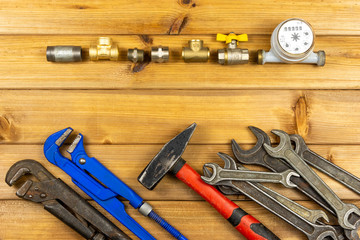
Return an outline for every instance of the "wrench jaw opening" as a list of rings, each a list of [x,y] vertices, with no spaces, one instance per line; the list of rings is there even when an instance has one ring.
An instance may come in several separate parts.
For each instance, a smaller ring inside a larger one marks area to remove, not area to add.
[[[216,185],[218,183],[218,179],[216,179],[216,177],[218,170],[221,167],[217,164],[213,163],[205,163],[203,167],[203,171],[206,172],[206,176],[201,176],[201,179],[208,184],[212,185]],[[209,169],[207,168],[211,168],[212,169],[212,173]]]
[[[337,235],[335,230],[333,228],[332,230],[324,231],[323,230],[315,232],[310,236],[308,236],[308,239],[311,240],[337,240],[339,239]]]
[[[358,216],[359,218],[360,214],[360,211],[355,205],[351,204],[344,204],[344,210],[340,211],[341,215],[339,213],[338,219],[339,225],[343,227],[344,229],[353,230],[357,229],[359,223],[357,222],[353,224],[349,221],[351,215],[354,214]]]
[[[306,144],[304,140],[300,135],[296,134],[291,134],[290,136],[290,140],[294,143],[295,147],[295,152],[301,156],[302,156],[303,152],[308,151],[306,150],[310,150],[309,149]]]
[[[67,150],[67,151],[71,156],[72,161],[79,167],[83,169],[85,164],[89,158],[85,151],[83,140],[84,138],[82,134],[80,133],[79,133],[74,140]],[[83,160],[83,162],[82,162],[79,160]]]
[[[5,179],[6,183],[10,186],[14,185],[22,176],[29,174],[33,175],[37,180],[42,181],[56,178],[44,168],[41,164],[34,160],[28,159],[25,160],[22,160],[17,162],[11,166],[6,175]]]
[[[280,139],[279,145],[275,147],[273,147],[269,144],[265,143],[263,144],[264,148],[269,155],[276,158],[283,158],[285,154],[286,149],[292,149],[292,147],[289,135],[283,131],[281,130],[272,130],[271,132],[275,135],[279,137]]]
[[[270,139],[266,133],[260,129],[252,126],[249,126],[249,128],[253,134],[254,134],[257,139],[257,141],[254,147],[248,150],[243,150],[237,142],[233,139],[232,140],[232,149],[235,156],[237,160],[244,164],[252,164],[257,163],[260,161],[257,159],[263,159],[266,153],[263,149],[262,147],[264,143],[271,144]]]
[[[294,188],[298,186],[293,183],[292,184],[291,178],[294,177],[300,177],[300,175],[296,172],[290,169],[285,171],[283,176],[284,176],[283,182],[282,182],[285,187],[290,188]]]
[[[47,160],[55,165],[60,167],[67,163],[70,160],[66,158],[60,153],[60,148],[65,141],[69,136],[72,133],[73,129],[69,127],[53,134],[48,137],[44,144],[44,153]]]

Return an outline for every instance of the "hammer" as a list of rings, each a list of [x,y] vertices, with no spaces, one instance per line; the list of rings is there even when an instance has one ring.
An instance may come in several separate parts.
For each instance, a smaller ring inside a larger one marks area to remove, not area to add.
[[[149,163],[138,177],[138,181],[145,187],[150,190],[154,189],[159,182],[165,175],[166,173],[170,172],[199,194],[203,198],[208,202],[226,219],[244,236],[248,239],[257,240],[279,240],[279,238],[256,219],[237,206],[236,204],[227,198],[214,187],[203,182],[199,174],[184,161],[181,157],[196,127],[196,123],[194,123],[186,129],[164,145],[160,151]]]

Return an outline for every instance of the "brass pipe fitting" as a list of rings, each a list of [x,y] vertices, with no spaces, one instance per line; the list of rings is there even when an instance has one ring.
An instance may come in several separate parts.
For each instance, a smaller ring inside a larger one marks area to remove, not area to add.
[[[114,61],[118,60],[119,56],[119,51],[117,45],[118,44],[113,43],[111,38],[107,37],[99,37],[97,44],[98,45],[90,45],[89,52],[90,60],[94,61],[101,60],[110,60]]]
[[[203,47],[203,41],[198,39],[194,39],[187,42],[189,43],[189,47],[183,47],[182,54],[183,60],[186,62],[207,62],[210,56],[210,52],[208,47]]]

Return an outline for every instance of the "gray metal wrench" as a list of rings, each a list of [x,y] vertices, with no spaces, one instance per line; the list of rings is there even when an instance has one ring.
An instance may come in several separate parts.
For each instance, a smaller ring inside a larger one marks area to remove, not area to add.
[[[292,168],[282,160],[271,156],[266,152],[263,146],[264,143],[271,144],[269,136],[265,132],[258,128],[251,126],[249,128],[254,135],[258,139],[254,147],[248,150],[244,150],[237,144],[235,140],[232,140],[232,149],[235,156],[237,160],[243,164],[250,164],[259,165],[267,168],[273,171],[277,172],[281,172]],[[336,216],[336,214],[326,201],[308,184],[304,178],[292,177],[291,180],[296,185],[299,190],[312,199],[331,213]],[[356,229],[354,230],[345,230],[344,232],[348,239],[355,240],[360,240]],[[360,226],[360,216],[353,214],[350,217],[349,222],[356,226]]]
[[[332,226],[328,225],[320,225],[314,224],[308,221],[296,213],[292,211],[284,205],[269,195],[260,188],[258,187],[259,183],[253,183],[245,181],[232,181],[224,180],[226,181],[219,182],[215,185],[221,185],[230,187],[235,189],[239,191],[265,208],[293,226],[302,232],[307,236],[309,240],[340,239],[336,230]],[[225,169],[237,169],[235,161],[229,156],[222,153],[217,154],[222,158],[225,163]],[[206,182],[207,178],[202,175],[202,179]]]
[[[294,171],[289,169],[281,173],[267,172],[263,172],[253,171],[245,169],[238,169],[234,170],[226,169],[221,168],[218,164],[212,163],[208,163],[203,166],[212,168],[214,174],[207,180],[213,185],[220,181],[228,180],[241,181],[259,182],[278,183],[282,183],[285,187],[290,188],[296,187],[297,186],[290,181],[290,177],[295,176],[299,177],[300,175]]]
[[[325,212],[321,210],[317,210],[309,209],[295,202],[276,192],[260,184],[256,185],[263,191],[278,201],[310,222],[315,223],[321,218],[322,218],[329,222],[328,217]],[[231,180],[229,179],[225,179],[220,176],[220,171],[214,172],[214,166],[216,169],[218,165],[213,163],[207,164],[205,164],[203,169],[204,175],[207,179],[206,182],[210,183],[211,181],[211,186],[219,182],[226,180]],[[241,194],[241,192],[235,189],[225,186],[217,186],[218,188],[223,194],[228,195]],[[247,170],[244,166],[237,165],[238,169]],[[213,169],[212,173],[208,170],[208,166]],[[215,177],[219,181],[214,181]],[[232,180],[235,181],[237,180]]]
[[[360,178],[357,177],[336,165],[309,149],[304,140],[300,135],[294,134],[295,135],[290,135],[290,139],[295,143],[295,152],[307,162],[307,163],[328,175],[360,195]]]
[[[341,200],[311,168],[292,148],[291,141],[289,135],[283,131],[279,130],[272,130],[272,133],[280,137],[280,142],[278,146],[274,148],[269,145],[265,143],[264,147],[268,154],[274,157],[283,159],[291,165],[319,194],[323,199],[329,203],[336,213],[338,220],[339,225],[345,229],[356,229],[356,227],[348,221],[351,214],[355,214],[360,216],[360,211],[355,205],[351,204],[347,204],[341,201]]]

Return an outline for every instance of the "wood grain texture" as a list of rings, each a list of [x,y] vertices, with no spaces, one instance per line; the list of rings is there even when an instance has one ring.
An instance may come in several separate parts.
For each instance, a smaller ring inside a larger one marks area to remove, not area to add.
[[[2,213],[0,217],[1,226],[0,231],[0,235],[9,240],[28,239],[37,239],[41,240],[50,239],[82,239],[79,235],[43,209],[42,205],[22,200],[12,201],[6,201],[2,200],[0,203],[0,209]],[[166,219],[186,236],[190,239],[212,239],[216,240],[231,239],[238,239],[245,240],[230,224],[207,203],[202,201],[151,201],[150,204]],[[282,239],[297,240],[303,240],[307,239],[302,233],[280,219],[255,203],[251,201],[237,201],[236,203],[242,208],[253,215]],[[159,239],[171,239],[170,235],[149,219],[143,216],[131,207],[127,207],[127,212],[151,233]],[[90,202],[95,206],[123,230],[132,237],[135,236],[121,225],[112,217],[93,202]],[[311,207],[312,205],[307,202],[302,201],[298,203]],[[19,223],[21,220],[21,231],[19,231]],[[198,220],[201,216],[201,221]]]
[[[316,39],[315,51],[325,49],[327,61],[324,67],[302,64],[274,64],[256,65],[257,49],[270,49],[270,35],[249,35],[249,42],[241,43],[241,47],[250,49],[251,63],[243,65],[223,66],[217,63],[217,49],[224,48],[225,44],[215,41],[215,35],[177,36],[157,36],[149,35],[112,36],[113,40],[118,43],[121,55],[118,62],[101,61],[93,62],[89,61],[87,51],[90,44],[96,40],[98,36],[26,36],[5,36],[0,36],[0,89],[197,89],[201,90],[208,89],[338,89],[358,89],[360,85],[360,37],[338,36],[321,36]],[[136,47],[149,51],[151,46],[166,45],[170,47],[170,62],[163,64],[152,63],[132,64],[126,57],[127,49]],[[59,63],[51,63],[46,61],[46,46],[53,45],[81,45],[84,49],[84,62],[67,64]],[[181,57],[182,47],[186,46],[191,38],[198,38],[204,40],[204,45],[210,47],[212,56],[208,63],[184,63]]]
[[[231,138],[239,137],[239,143],[250,143],[253,138],[247,126],[253,125],[268,131],[272,129],[282,129],[290,134],[295,132],[304,133],[299,127],[308,127],[308,134],[304,137],[308,144],[360,144],[360,131],[358,127],[359,121],[360,96],[357,91],[263,91],[259,90],[245,91],[216,91],[144,90],[122,91],[50,91],[2,90],[0,94],[0,121],[1,125],[0,142],[5,143],[43,143],[49,134],[70,126],[84,134],[87,143],[96,144],[163,144],[192,123],[197,122],[199,126],[193,137],[191,144],[228,144]],[[300,114],[295,108],[299,98],[306,98],[306,113]],[[299,117],[306,118],[307,125],[295,125]]]
[[[360,10],[359,2],[355,0],[346,0],[342,1],[330,0],[325,3],[319,0],[315,1],[309,0],[299,1],[295,0],[287,1],[262,1],[258,0],[250,1],[243,0],[239,1],[194,0],[130,1],[123,0],[113,1],[97,1],[85,0],[75,3],[70,0],[62,1],[58,0],[49,2],[39,1],[35,2],[23,0],[14,1],[4,0],[1,5],[0,18],[1,25],[0,34],[132,34],[214,34],[225,31],[243,32],[251,34],[270,34],[278,23],[293,16],[303,18],[313,24],[317,34],[322,35],[328,34],[337,35],[355,35],[360,33],[360,21],[358,17]]]
[[[146,200],[164,201],[169,200],[173,201],[178,200],[188,201],[191,200],[202,200],[197,194],[179,180],[170,174],[163,179],[153,191],[146,190],[136,179],[142,170],[161,148],[161,145],[87,145],[85,147],[90,157],[95,157],[123,181],[127,184]],[[60,169],[46,160],[43,154],[42,145],[0,145],[0,179],[5,179],[5,175],[9,168],[16,162],[23,159],[35,159],[45,166],[52,174],[64,181],[88,199],[86,195],[72,183],[70,177]],[[316,152],[330,160],[334,163],[360,177],[360,146],[347,146],[343,145],[339,146],[335,145],[329,146],[315,145],[310,147]],[[186,161],[200,174],[202,174],[202,168],[204,163],[213,162],[223,166],[223,161],[217,156],[216,152],[224,152],[232,155],[230,144],[225,145],[189,145],[183,156]],[[326,183],[343,199],[350,200],[360,198],[357,194],[353,192],[324,174],[320,174]],[[9,187],[4,181],[0,181],[0,199],[10,199],[15,200],[19,198],[15,195],[16,190],[22,185],[23,180],[13,187]],[[308,200],[305,196],[297,191],[292,189],[286,189],[282,185],[274,184],[266,184],[270,187],[295,200]],[[230,199],[237,200],[242,200],[245,196],[229,196]],[[247,168],[264,171],[264,168],[246,165]],[[251,146],[247,145],[243,148],[249,149]]]

